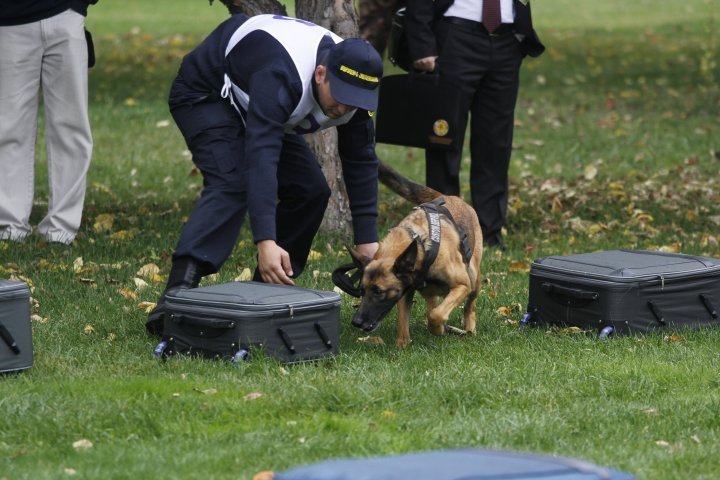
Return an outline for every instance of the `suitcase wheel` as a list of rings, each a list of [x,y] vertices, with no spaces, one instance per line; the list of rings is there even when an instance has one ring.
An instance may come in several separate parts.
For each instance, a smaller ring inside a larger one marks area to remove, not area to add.
[[[249,354],[248,350],[244,349],[239,349],[235,354],[232,359],[232,363],[237,364],[249,359]]]
[[[153,354],[156,358],[163,358],[165,355],[165,350],[166,350],[168,346],[168,342],[164,340],[159,343],[158,343],[154,349]]]
[[[532,320],[532,313],[528,310],[522,317],[519,322],[519,326],[523,327],[529,325]]]
[[[614,332],[614,327],[610,325],[603,327],[599,333],[599,338],[602,340],[606,339],[611,336]]]

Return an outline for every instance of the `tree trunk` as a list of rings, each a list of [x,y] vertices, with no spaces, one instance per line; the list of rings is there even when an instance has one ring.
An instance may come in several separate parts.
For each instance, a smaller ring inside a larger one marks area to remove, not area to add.
[[[349,208],[347,194],[342,175],[342,168],[337,149],[337,132],[334,127],[311,135],[307,135],[306,139],[317,158],[322,168],[332,193],[329,202],[320,231],[349,238],[352,233]],[[334,32],[343,38],[357,37],[358,33],[356,12],[351,0],[296,0],[296,16],[314,23]]]
[[[332,193],[320,231],[348,238],[352,232],[347,194],[343,180],[341,163],[338,155],[337,134],[335,127],[305,137],[322,168]],[[343,38],[358,37],[357,18],[352,0],[296,0],[296,16],[322,26],[334,32]],[[275,0],[220,0],[228,9],[231,14],[240,13],[251,15],[266,13],[286,14],[285,8]]]

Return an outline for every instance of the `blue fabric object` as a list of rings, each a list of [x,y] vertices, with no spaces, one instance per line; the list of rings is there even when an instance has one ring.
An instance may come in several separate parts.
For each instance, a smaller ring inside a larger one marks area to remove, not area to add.
[[[485,450],[465,449],[414,453],[395,456],[361,459],[338,459],[296,468],[275,475],[275,480],[473,480],[498,479],[509,480],[525,479],[562,480],[632,480],[636,477],[629,474],[573,459],[522,453]]]

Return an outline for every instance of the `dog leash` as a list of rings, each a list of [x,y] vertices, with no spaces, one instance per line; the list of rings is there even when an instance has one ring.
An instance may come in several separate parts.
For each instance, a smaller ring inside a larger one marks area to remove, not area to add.
[[[354,263],[348,263],[338,267],[332,272],[331,279],[336,286],[349,295],[358,298],[363,296],[362,288],[360,287],[360,283],[363,273],[363,268]]]

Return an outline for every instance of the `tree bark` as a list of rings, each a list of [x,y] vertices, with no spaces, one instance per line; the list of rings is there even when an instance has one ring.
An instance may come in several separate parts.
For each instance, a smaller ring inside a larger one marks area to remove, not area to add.
[[[306,139],[317,158],[322,168],[332,193],[328,205],[321,228],[323,232],[348,238],[352,233],[347,193],[342,175],[342,166],[338,155],[337,132],[334,127],[311,135],[307,135]],[[358,37],[357,18],[352,0],[296,0],[296,16],[314,23],[334,32],[343,38]]]

